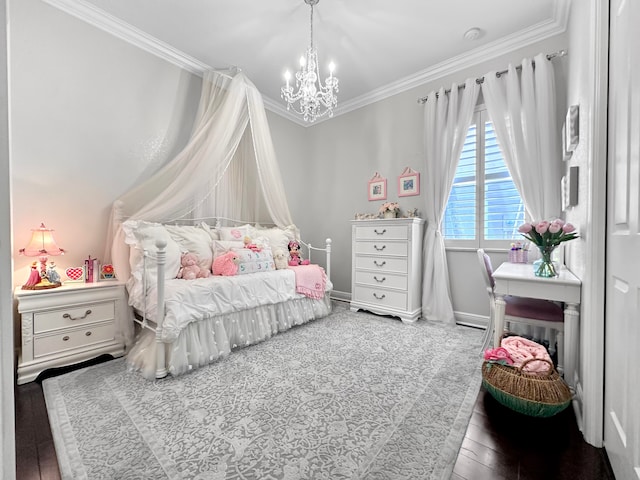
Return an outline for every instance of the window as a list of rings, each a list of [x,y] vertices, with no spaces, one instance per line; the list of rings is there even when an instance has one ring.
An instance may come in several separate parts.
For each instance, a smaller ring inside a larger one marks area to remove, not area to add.
[[[481,109],[475,113],[473,122],[468,131],[455,176],[443,219],[443,234],[448,246],[471,247],[507,247],[510,242],[521,237],[517,230],[518,226],[524,222],[524,206],[503,159],[494,130],[485,110]]]

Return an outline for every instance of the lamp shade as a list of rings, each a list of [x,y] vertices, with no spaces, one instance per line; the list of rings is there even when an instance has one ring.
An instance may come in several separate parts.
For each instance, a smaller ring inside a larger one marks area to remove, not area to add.
[[[30,256],[34,257],[39,256],[57,256],[65,253],[64,249],[58,247],[53,237],[52,232],[53,230],[45,227],[44,223],[42,223],[38,229],[32,229],[32,237],[28,245],[24,248],[20,249],[20,253],[26,256]]]

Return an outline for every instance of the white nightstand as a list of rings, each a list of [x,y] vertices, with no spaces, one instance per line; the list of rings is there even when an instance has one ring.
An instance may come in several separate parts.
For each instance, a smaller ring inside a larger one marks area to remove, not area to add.
[[[127,304],[124,283],[116,281],[93,283],[74,283],[47,290],[23,290],[18,286],[14,293],[18,303],[18,311],[21,316],[21,350],[18,361],[18,385],[32,381],[43,371],[49,368],[70,365],[105,354],[110,354],[116,357],[124,355],[124,346],[116,332],[117,321],[127,315]]]

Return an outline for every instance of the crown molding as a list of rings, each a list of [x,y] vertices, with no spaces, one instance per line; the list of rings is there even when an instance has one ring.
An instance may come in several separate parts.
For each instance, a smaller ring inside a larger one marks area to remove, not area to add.
[[[452,58],[348,101],[340,104],[334,111],[334,117],[344,114],[438,79],[468,67],[482,63],[515,50],[564,32],[567,26],[571,0],[558,0],[555,4],[554,16],[553,20],[542,22],[525,30]],[[192,73],[200,76],[211,67],[125,22],[84,0],[42,0],[46,3],[88,23],[108,33]],[[312,123],[305,122],[293,112],[287,110],[282,103],[263,95],[265,108],[303,127],[310,127],[331,119],[333,117],[324,117]]]
[[[343,103],[335,111],[335,115],[341,115],[433,81],[471,66],[483,63],[513,51],[541,41],[566,31],[570,0],[561,0],[557,2],[553,20],[545,21],[514,34],[452,58],[382,87]]]
[[[88,23],[139,48],[159,57],[183,69],[200,76],[211,67],[148,34],[121,20],[84,0],[42,0],[46,3]]]

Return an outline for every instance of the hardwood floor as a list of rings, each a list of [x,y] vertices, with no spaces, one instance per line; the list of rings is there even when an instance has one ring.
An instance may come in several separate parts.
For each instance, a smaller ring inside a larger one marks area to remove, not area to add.
[[[549,419],[538,419],[518,414],[500,405],[482,389],[478,395],[473,414],[452,475],[451,480],[613,480],[614,478],[604,451],[586,444],[577,428],[572,409],[568,409]],[[60,476],[42,388],[39,380],[16,388],[16,414],[17,480],[58,480]],[[58,374],[65,370],[60,370],[47,375]]]

